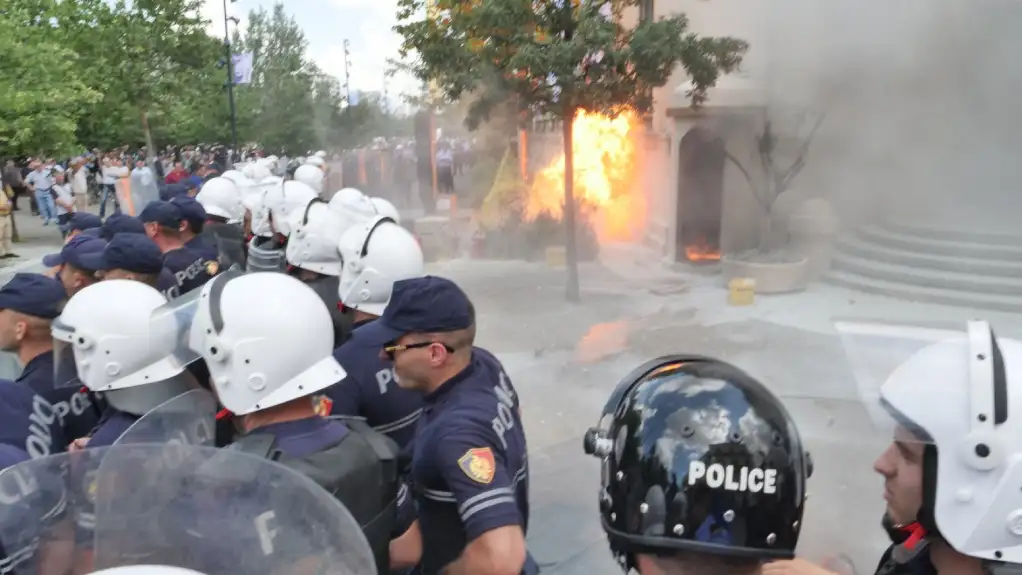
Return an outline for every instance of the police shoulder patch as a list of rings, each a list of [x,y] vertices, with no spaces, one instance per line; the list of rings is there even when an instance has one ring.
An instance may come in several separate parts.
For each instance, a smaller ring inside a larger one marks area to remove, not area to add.
[[[206,273],[211,276],[216,275],[219,270],[219,262],[215,260],[210,260],[204,263]]]
[[[328,396],[322,395],[318,395],[313,397],[313,403],[316,414],[322,417],[326,417],[331,414],[333,402]]]
[[[495,463],[493,451],[488,447],[482,448],[474,448],[470,449],[462,456],[458,460],[459,466],[466,475],[472,480],[482,484],[488,484],[492,482],[495,474]]]

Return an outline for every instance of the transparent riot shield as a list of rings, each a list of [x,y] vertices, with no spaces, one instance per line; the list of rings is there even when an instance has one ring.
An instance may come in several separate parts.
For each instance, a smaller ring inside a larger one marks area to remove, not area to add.
[[[130,186],[131,204],[136,210],[137,215],[151,202],[160,200],[158,185],[153,171],[148,167],[143,167],[132,170],[130,177]]]
[[[13,572],[52,575],[74,572],[87,573],[128,566],[168,566],[210,575],[218,573],[374,575],[373,557],[357,523],[340,503],[309,479],[275,463],[239,453],[194,446],[137,444],[90,450],[29,461],[0,472],[0,542]],[[97,507],[94,537],[87,541],[76,535],[73,517],[82,501]],[[98,468],[98,473],[82,474],[83,468]]]
[[[212,446],[215,438],[215,418],[217,410],[217,401],[211,393],[203,389],[194,389],[171,399],[146,413],[118,438],[114,445],[173,443]]]

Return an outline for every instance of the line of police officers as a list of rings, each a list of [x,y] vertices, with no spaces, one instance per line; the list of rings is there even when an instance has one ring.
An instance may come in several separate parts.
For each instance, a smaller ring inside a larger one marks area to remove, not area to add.
[[[475,345],[475,307],[457,284],[424,274],[422,253],[414,236],[398,224],[396,211],[349,188],[321,201],[321,172],[297,169],[293,181],[272,176],[268,164],[257,162],[206,183],[197,196],[150,203],[137,218],[111,217],[105,222],[72,219],[69,242],[45,263],[58,268],[57,279],[20,273],[0,290],[0,344],[18,354],[26,369],[18,380],[0,383],[0,464],[17,471],[54,452],[87,453],[154,437],[136,432],[183,398],[212,391],[221,408],[216,444],[234,457],[274,462],[304,476],[342,503],[360,527],[379,573],[411,568],[415,573],[528,574],[540,572],[524,545],[529,516],[527,448],[517,393],[497,357]],[[585,439],[585,451],[603,461],[599,513],[613,552],[623,568],[644,573],[829,573],[825,569],[794,558],[812,462],[782,401],[741,369],[710,358],[680,355],[652,360],[623,379]],[[961,337],[944,332],[872,387],[897,425],[895,441],[875,465],[887,480],[888,522],[895,543],[881,561],[878,573],[997,573],[1022,560],[1013,537],[1022,535],[1022,495],[1011,477],[1015,472],[1021,396],[1009,376],[1022,371],[1022,343],[995,338],[987,325],[977,322]],[[266,573],[304,558],[307,548],[274,546],[262,514],[234,527],[257,535]],[[95,509],[88,521],[75,520],[77,572],[89,572],[100,553],[89,554],[104,515]],[[211,411],[166,434],[161,441],[200,445],[213,443]],[[0,539],[8,555],[4,569],[40,569],[39,554],[9,548],[0,516]],[[894,337],[889,330],[851,326],[848,333]],[[184,530],[214,539],[223,535],[195,523]],[[225,468],[239,466],[236,459],[213,460]],[[918,399],[924,385],[934,394],[924,403]],[[956,457],[965,437],[968,457]],[[213,569],[202,561],[185,567]]]

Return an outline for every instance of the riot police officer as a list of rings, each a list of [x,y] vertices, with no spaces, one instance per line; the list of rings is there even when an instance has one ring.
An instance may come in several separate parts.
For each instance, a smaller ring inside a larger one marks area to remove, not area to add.
[[[174,198],[170,202],[179,208],[184,219],[180,230],[185,246],[198,252],[207,260],[218,260],[219,256],[216,246],[208,243],[202,233],[207,215],[202,205],[192,196],[185,195]]]
[[[169,315],[178,318],[192,317],[187,346],[204,359],[209,369],[211,383],[222,405],[232,412],[241,434],[230,447],[271,459],[305,473],[347,506],[361,525],[373,549],[381,572],[388,568],[388,546],[396,523],[401,491],[398,478],[397,447],[389,439],[357,420],[343,421],[319,417],[311,396],[343,379],[345,372],[332,356],[332,327],[326,306],[311,288],[289,275],[272,272],[241,274],[228,271],[187,297],[168,303]],[[274,305],[266,305],[266,294],[274,294]]]
[[[146,235],[146,230],[145,225],[137,218],[121,213],[116,213],[109,216],[103,223],[100,233],[100,237],[109,242],[115,235],[125,233]]]
[[[153,320],[153,313],[167,301],[155,288],[138,281],[113,279],[90,286],[71,299],[51,327],[55,353],[55,386],[84,387],[103,397],[108,406],[99,423],[89,436],[76,438],[76,446],[101,447],[111,445],[144,414],[170,399],[198,387],[198,383],[184,368],[196,358],[194,354],[180,357],[178,322],[173,318],[163,317]]]
[[[59,253],[46,255],[42,259],[43,265],[49,268],[56,268],[56,277],[64,287],[67,297],[71,297],[84,288],[99,281],[94,269],[90,269],[80,260],[83,254],[99,253],[105,248],[106,242],[101,239],[79,234],[67,242],[61,249]]]
[[[293,214],[292,232],[286,247],[286,256],[290,274],[302,281],[317,293],[330,311],[334,330],[334,347],[338,346],[347,337],[352,324],[351,315],[342,312],[339,305],[338,288],[342,263],[338,245],[341,237],[343,221],[322,200],[315,198],[300,212]]]
[[[309,203],[318,196],[315,191],[300,182],[288,181],[278,181],[280,178],[269,178],[260,184],[261,191],[246,198],[245,203],[252,215],[251,225],[254,236],[249,245],[248,271],[286,271],[286,262],[285,249],[291,230],[291,215],[296,212],[301,213]]]
[[[26,410],[25,415],[38,412],[37,417],[47,420],[52,419],[52,411],[56,410],[56,422],[61,428],[63,437],[71,439],[85,435],[96,425],[101,414],[100,407],[87,392],[75,387],[55,387],[54,382],[54,360],[53,345],[50,333],[51,322],[58,317],[66,299],[65,291],[57,280],[39,274],[19,273],[0,289],[0,345],[4,350],[16,353],[24,368],[17,380],[19,389],[3,387],[9,393],[21,396],[20,385],[26,386],[43,399],[46,405]],[[44,421],[38,432],[45,434],[49,424]],[[43,443],[48,444],[52,441],[46,438],[32,453],[38,453]],[[57,451],[61,451],[67,446],[62,437]]]
[[[244,269],[246,264],[245,233],[241,224],[245,217],[245,208],[243,204],[239,184],[227,178],[226,172],[224,177],[213,178],[205,183],[195,199],[200,203],[206,214],[206,222],[202,229],[202,235],[207,243],[217,247],[222,268],[227,269],[236,264]],[[238,180],[250,187],[251,185],[240,173],[234,172]]]
[[[180,230],[184,222],[184,218],[179,207],[169,202],[157,201],[150,203],[143,209],[138,218],[145,226],[147,236],[158,244],[163,254],[163,265],[174,275],[176,292],[174,296],[182,295],[202,285],[219,272],[219,263],[215,256],[211,259],[205,254],[186,246]]]
[[[99,216],[86,212],[77,212],[72,214],[67,223],[60,228],[66,235],[66,240],[69,240],[82,232],[93,229],[101,228],[103,222]]]
[[[487,351],[473,346],[476,328],[474,308],[465,293],[449,279],[428,276],[394,282],[391,298],[380,318],[354,331],[353,340],[368,348],[373,348],[392,361],[399,385],[423,393],[425,403],[412,446],[411,479],[414,486],[423,553],[420,572],[424,574],[485,572],[490,565],[499,565],[509,573],[538,573],[538,567],[526,551],[525,532],[529,520],[527,450],[517,393],[499,361]]]
[[[340,302],[353,312],[356,328],[377,320],[383,314],[391,295],[394,282],[423,275],[424,260],[421,248],[412,234],[389,219],[380,217],[366,224],[358,225],[347,231],[340,241],[340,251],[344,264],[339,287]],[[332,401],[332,414],[362,416],[376,430],[386,434],[403,448],[411,442],[423,407],[422,392],[401,387],[395,380],[392,361],[380,355],[378,347],[366,346],[356,339],[349,339],[334,351],[334,356],[347,372],[347,376],[341,383],[325,390]]]
[[[670,573],[699,573],[758,574],[765,561],[793,558],[799,534],[811,462],[791,418],[783,405],[762,383],[732,365],[706,357],[679,355],[658,358],[642,365],[623,378],[607,402],[598,425],[585,434],[584,451],[603,460],[602,483],[599,499],[600,518],[612,551],[624,570],[634,569],[644,575]]]
[[[944,329],[914,325],[838,322],[837,328],[853,368],[857,385],[868,412],[892,442],[876,461],[873,468],[884,478],[886,514],[893,524],[909,529],[884,556],[878,568],[878,574],[951,573],[962,575],[1017,573],[1022,563],[1022,546],[1018,545],[1022,499],[1014,478],[1022,468],[1022,447],[1018,427],[1022,421],[1022,394],[1017,374],[1022,373],[1022,341],[996,336],[987,321],[971,321],[961,328]]]

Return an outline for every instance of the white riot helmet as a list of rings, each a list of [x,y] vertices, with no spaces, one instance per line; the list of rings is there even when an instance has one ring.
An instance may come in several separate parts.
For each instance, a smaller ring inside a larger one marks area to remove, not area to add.
[[[369,198],[354,188],[345,188],[335,193],[328,205],[343,219],[345,231],[353,226],[363,224],[373,220],[378,215],[375,207]]]
[[[243,221],[245,208],[242,202],[241,194],[237,187],[231,180],[224,177],[215,177],[205,182],[195,198],[203,207],[207,214],[223,218],[232,223]]]
[[[308,204],[318,198],[318,193],[308,186],[298,181],[284,181],[279,193],[267,194],[267,205],[272,216],[272,224],[275,231],[288,237],[292,231],[291,224],[291,218],[294,213],[305,209]]]
[[[162,321],[153,321],[153,316],[167,301],[157,289],[138,281],[117,279],[103,281],[86,287],[69,300],[62,313],[50,326],[54,342],[55,386],[85,386],[92,391],[104,393],[110,403],[119,410],[140,415],[187,389],[181,387],[181,381],[173,381],[197,355],[179,349],[180,326],[176,318],[164,316]]]
[[[841,321],[836,326],[853,369],[861,398],[874,422],[886,423],[888,442],[893,434],[902,445],[922,445],[922,506],[916,519],[929,535],[940,537],[959,553],[981,559],[1017,564],[1022,563],[1022,495],[1018,480],[1022,471],[1022,341],[996,337],[986,321],[971,321],[965,326],[929,327]],[[892,447],[874,464],[879,471],[895,464],[890,461],[899,450]]]
[[[393,285],[396,281],[422,276],[424,272],[424,260],[421,248],[415,237],[407,230],[389,218],[380,216],[367,223],[351,228],[342,236],[339,247],[344,264],[339,287],[339,297],[344,306],[373,315],[381,316],[390,298]]]
[[[251,188],[242,198],[242,204],[251,215],[250,229],[254,235],[262,237],[273,237],[274,231],[270,216],[270,208],[276,201],[282,201],[284,179],[274,176],[269,176]]]
[[[345,377],[345,371],[333,357],[334,329],[329,310],[314,290],[294,277],[282,273],[260,272],[241,275],[227,271],[181,299],[178,314],[189,315],[188,308],[193,315],[187,346],[204,359],[210,372],[212,384],[222,405],[233,413],[242,415],[262,410],[310,395],[336,383]],[[267,305],[266,294],[273,294],[275,304]]]
[[[327,155],[326,151],[322,150],[316,152],[315,156],[321,158],[325,159]]]
[[[313,189],[317,194],[322,192],[325,174],[321,168],[311,164],[305,164],[298,167],[294,173],[293,179],[306,185]]]
[[[246,165],[242,169],[242,174],[244,175],[250,180],[254,182],[261,182],[267,178],[272,176],[271,170],[261,163],[251,163]]]
[[[321,169],[326,165],[323,157],[317,156],[310,156],[305,159],[304,165],[314,166]]]
[[[317,198],[308,204],[304,210],[293,212],[291,219],[291,233],[286,249],[286,258],[290,265],[321,274],[331,276],[341,276],[342,261],[339,249],[339,242],[343,232],[341,218],[324,202]]]
[[[400,215],[398,210],[392,203],[385,199],[380,197],[371,197],[370,200],[375,208],[378,215],[390,218],[396,223],[400,223]]]
[[[110,568],[92,572],[90,575],[204,575],[203,573],[189,569],[171,566],[153,565],[133,565]]]
[[[251,184],[250,180],[240,171],[235,169],[231,169],[223,172],[219,177],[225,178],[231,181],[240,187]],[[235,167],[243,167],[237,165]]]

